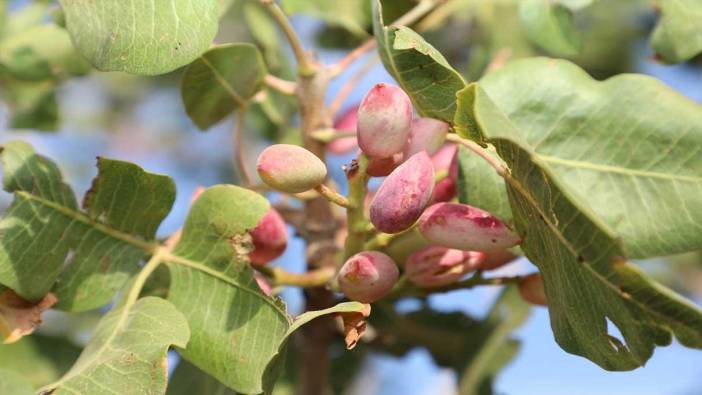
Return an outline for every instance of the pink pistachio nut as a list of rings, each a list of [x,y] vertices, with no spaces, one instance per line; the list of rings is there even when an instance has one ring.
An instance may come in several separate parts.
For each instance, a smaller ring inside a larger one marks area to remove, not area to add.
[[[436,173],[443,170],[448,171],[448,175],[437,182],[434,189],[434,193],[432,197],[431,204],[442,202],[447,202],[455,198],[457,191],[457,147],[453,144],[444,144],[432,157],[432,161]]]
[[[431,118],[426,118],[422,118],[414,119],[411,124],[410,132],[407,143],[404,150],[405,156],[409,157],[423,150],[427,151],[428,155],[433,155],[441,148],[445,141],[449,129],[449,125],[442,121]]]
[[[274,208],[270,208],[254,229],[251,232],[254,248],[249,257],[252,264],[261,266],[266,264],[283,254],[287,246],[288,236],[284,220]]]
[[[497,251],[486,253],[485,258],[480,265],[480,270],[494,270],[514,261],[519,257],[508,250],[497,250]]]
[[[520,243],[520,237],[498,219],[488,212],[468,205],[455,203],[437,203],[426,209],[419,221],[419,228],[421,233],[430,243],[468,251],[476,251],[493,252],[514,246]]]
[[[380,299],[389,293],[397,281],[399,275],[399,271],[394,261],[388,256],[380,252],[374,251],[366,251],[357,254],[349,258],[343,265],[338,274],[338,280],[341,291],[350,299],[364,303],[371,303]]]
[[[324,182],[327,172],[325,164],[311,152],[299,146],[286,144],[276,144],[268,147],[258,156],[257,170],[261,178],[268,186],[279,191],[290,193],[300,193],[315,188]]]
[[[410,256],[406,262],[404,267],[406,275],[411,282],[420,287],[436,287],[450,284],[456,282],[462,278],[468,273],[477,270],[485,254],[481,252],[471,251],[464,251],[438,246],[428,246],[417,251]]]
[[[359,146],[368,157],[386,158],[403,151],[409,135],[412,117],[412,104],[406,93],[397,86],[382,83],[374,86],[366,95],[361,103],[358,111],[357,134]]]
[[[427,152],[423,151],[416,154],[394,170],[383,182],[373,198],[369,209],[370,219],[373,225],[379,230],[386,233],[398,233],[409,228],[416,222],[431,199],[434,186],[434,170]]]

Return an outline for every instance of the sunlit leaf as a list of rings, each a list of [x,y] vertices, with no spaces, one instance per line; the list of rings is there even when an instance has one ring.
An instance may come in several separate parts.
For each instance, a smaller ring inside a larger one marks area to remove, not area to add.
[[[397,27],[392,26],[386,27],[383,22],[381,5],[379,0],[374,0],[373,5],[374,16],[373,21],[374,34],[378,42],[378,50],[385,67],[410,97],[418,111],[425,116],[452,122],[456,108],[455,93],[465,87],[465,82],[459,73],[450,66],[445,58],[419,35],[409,28],[403,26]]]
[[[267,72],[261,54],[254,45],[241,43],[218,46],[208,51],[188,66],[183,76],[181,90],[182,98],[187,114],[200,129],[206,129],[220,121],[235,110],[246,106],[249,101],[262,87],[263,79]]]
[[[660,7],[661,16],[651,38],[651,44],[656,52],[665,62],[675,63],[687,60],[702,52],[702,3],[698,0],[657,0],[653,2]]]
[[[104,71],[124,71],[136,74],[152,75],[166,73],[189,63],[203,53],[210,45],[218,29],[219,7],[217,0],[183,0],[174,2],[169,0],[153,0],[134,2],[115,0],[88,1],[84,0],[59,0],[66,15],[67,27],[73,41],[80,52],[97,68]]]
[[[698,157],[683,154],[700,145],[700,107],[648,77],[624,76],[597,83],[569,62],[537,59],[514,63],[488,76],[483,83],[488,94],[474,83],[459,94],[458,131],[493,145],[511,170],[507,178],[508,193],[516,226],[524,241],[521,246],[527,257],[538,266],[544,279],[552,325],[557,342],[568,352],[584,356],[609,370],[629,370],[642,365],[650,358],[656,345],[668,345],[674,335],[685,346],[702,348],[702,315],[697,307],[646,277],[624,257],[679,251],[700,245],[699,223],[692,220],[700,210],[677,212],[700,206],[698,173],[702,163]],[[616,325],[624,338],[619,339],[608,333],[607,320]],[[636,142],[635,146],[623,149],[627,141]],[[629,140],[633,132],[645,137]],[[667,114],[662,125],[659,113]],[[663,212],[649,211],[653,208],[663,208]],[[671,234],[666,230],[668,226],[676,228]],[[515,97],[514,90],[525,93]],[[624,106],[621,96],[628,100]]]
[[[101,319],[92,338],[72,368],[59,380],[41,389],[56,394],[95,394],[106,393],[135,394],[139,393],[158,394],[165,393],[167,382],[167,365],[166,354],[169,346],[186,347],[190,333],[185,317],[173,305],[164,299],[153,297],[139,299],[135,304],[111,311]]]

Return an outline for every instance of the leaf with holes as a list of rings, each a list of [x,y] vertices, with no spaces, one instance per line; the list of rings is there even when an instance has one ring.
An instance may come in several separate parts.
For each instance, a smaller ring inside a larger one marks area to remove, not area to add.
[[[659,7],[661,15],[660,20],[651,37],[651,44],[659,56],[666,62],[675,63],[691,59],[698,54],[702,53],[702,2],[698,0],[655,0],[654,2]]]
[[[189,346],[180,352],[185,359],[234,390],[247,394],[259,393],[271,387],[277,366],[277,355],[281,353],[287,338],[296,328],[318,315],[333,313],[345,306],[321,312],[310,312],[292,323],[281,300],[266,296],[258,287],[247,257],[253,244],[247,231],[253,229],[270,207],[265,198],[254,192],[234,186],[219,185],[209,188],[196,200],[187,218],[181,238],[172,255],[166,258],[171,272],[169,299],[186,317],[193,332]],[[360,303],[350,305],[356,309]]]
[[[182,78],[181,95],[187,114],[200,129],[205,130],[220,121],[236,109],[245,107],[249,101],[263,86],[263,80],[267,72],[262,56],[256,47],[251,44],[238,43],[218,46],[208,51],[188,66]]]
[[[584,356],[609,370],[628,370],[641,366],[650,358],[656,345],[668,345],[674,334],[681,343],[689,347],[702,348],[702,315],[697,307],[646,277],[624,257],[678,251],[699,246],[701,236],[688,216],[698,215],[700,210],[681,215],[668,210],[641,215],[639,210],[628,212],[627,217],[638,224],[637,230],[620,222],[623,206],[633,210],[643,198],[648,208],[668,205],[679,210],[700,206],[697,180],[690,172],[700,173],[701,159],[683,154],[700,145],[700,109],[698,105],[678,95],[650,77],[622,76],[598,83],[570,62],[533,59],[513,63],[487,77],[482,84],[491,96],[475,83],[459,93],[458,131],[485,143],[493,144],[511,171],[506,179],[515,224],[524,241],[521,246],[528,258],[538,266],[543,276],[556,341],[565,351]],[[616,325],[623,336],[622,341],[607,333],[607,319]],[[666,117],[667,123],[661,124],[657,113],[677,114]],[[625,147],[627,141],[634,141],[643,147]],[[632,129],[639,132],[639,139],[630,140]],[[637,182],[652,184],[651,188],[638,188]],[[668,233],[667,227],[675,227],[675,233]],[[666,151],[671,155],[655,155]],[[525,94],[513,95],[514,90]]]
[[[58,308],[79,311],[98,307],[110,301],[114,294],[138,268],[138,263],[145,255],[145,251],[154,239],[157,227],[170,210],[175,197],[175,186],[170,178],[145,172],[135,164],[98,158],[99,173],[83,203],[86,211],[80,211],[70,187],[63,182],[59,169],[48,159],[35,153],[32,147],[22,142],[11,142],[2,146],[2,162],[4,170],[4,189],[15,194],[15,199],[0,223],[0,283],[11,288],[25,299],[36,301],[50,290],[59,298]]]
[[[68,372],[57,381],[41,389],[53,394],[97,394],[106,393],[135,394],[139,393],[158,394],[165,393],[167,382],[167,363],[166,354],[170,345],[185,347],[191,332],[183,315],[170,303],[164,299],[153,297],[139,299],[135,304],[111,311],[101,319],[92,337],[76,362]]]
[[[219,5],[217,0],[184,0],[180,1],[164,0],[133,1],[113,0],[90,1],[82,0],[60,0],[66,19],[67,27],[73,42],[79,51],[97,68],[104,71],[123,71],[136,74],[151,75],[164,74],[189,63],[203,53],[209,47],[217,32],[219,19]]]
[[[443,120],[452,123],[456,107],[455,93],[465,87],[465,82],[459,73],[450,66],[445,58],[419,35],[409,28],[403,26],[397,27],[392,26],[386,27],[383,22],[381,5],[379,0],[374,0],[373,5],[373,30],[378,43],[379,54],[387,70],[397,81],[412,100],[418,111],[424,116]]]

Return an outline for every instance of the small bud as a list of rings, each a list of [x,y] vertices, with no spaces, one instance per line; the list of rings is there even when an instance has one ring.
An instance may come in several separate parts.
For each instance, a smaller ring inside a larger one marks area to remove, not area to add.
[[[334,123],[334,128],[338,131],[356,131],[358,105],[354,105],[354,106],[345,111]],[[326,147],[331,153],[338,154],[344,154],[356,148],[358,146],[356,137],[346,137],[342,138],[336,139],[327,144]]]
[[[547,306],[547,300],[541,275],[538,273],[534,273],[525,277],[519,284],[519,291],[522,298],[529,303],[536,305]]]
[[[252,264],[261,266],[266,264],[283,254],[286,248],[288,237],[285,223],[281,216],[274,208],[270,208],[254,229],[250,232],[253,240],[254,250],[248,255]]]
[[[368,157],[386,158],[403,151],[409,134],[412,117],[412,105],[410,99],[402,89],[396,86],[382,83],[374,86],[363,99],[358,111],[357,135],[359,146]]]
[[[394,154],[390,157],[386,158],[369,158],[366,173],[373,177],[383,177],[387,176],[404,161],[404,157],[402,152]]]
[[[427,151],[429,155],[435,154],[443,145],[450,126],[442,121],[430,118],[419,118],[412,121],[407,145],[405,146],[404,153],[407,158],[423,150]]]
[[[478,251],[491,252],[511,247],[520,243],[520,238],[498,219],[486,211],[468,205],[455,203],[438,203],[429,207],[422,215],[420,219],[420,232],[429,242],[451,248],[455,248],[468,251]]]
[[[504,249],[505,250],[499,250],[485,254],[485,258],[483,260],[480,265],[480,270],[494,270],[503,266],[513,261],[519,257],[508,250]]]
[[[434,184],[434,171],[429,156],[423,151],[410,158],[391,173],[382,183],[370,205],[370,219],[373,225],[379,230],[386,233],[398,233],[412,226],[420,216],[427,205],[432,195]]]
[[[411,282],[420,287],[434,287],[441,286],[453,283],[459,280],[468,273],[477,269],[485,255],[481,252],[469,251],[464,251],[437,246],[428,246],[417,251],[408,258],[404,267],[406,275]]]
[[[380,252],[374,251],[365,251],[357,254],[349,258],[344,264],[340,270],[338,276],[338,280],[341,291],[350,299],[364,303],[371,303],[380,299],[390,292],[397,280],[399,275],[399,271],[394,261],[388,256]]]
[[[327,173],[326,167],[320,159],[309,151],[299,146],[284,144],[276,144],[266,148],[258,157],[257,170],[262,180],[269,186],[280,191],[290,193],[300,193],[314,188],[323,183]]]

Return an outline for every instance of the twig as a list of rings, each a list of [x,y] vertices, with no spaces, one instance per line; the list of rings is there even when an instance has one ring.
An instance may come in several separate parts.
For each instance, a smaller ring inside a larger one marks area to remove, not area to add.
[[[287,95],[294,96],[297,87],[297,83],[283,79],[271,74],[267,74],[264,78],[264,83],[271,88],[277,90],[277,91]]]
[[[367,192],[367,185],[369,178],[366,172],[368,164],[368,160],[365,155],[360,155],[358,161],[353,163],[347,171],[347,175],[349,186],[349,193],[348,198],[353,206],[347,209],[347,226],[348,234],[346,239],[344,255],[344,260],[362,250],[364,245],[368,222],[364,212],[364,202]]]
[[[321,195],[329,201],[340,206],[344,208],[349,208],[352,206],[350,202],[346,198],[330,188],[323,184],[321,184],[314,189]]]
[[[504,178],[509,177],[509,173],[507,168],[497,159],[489,154],[485,149],[476,143],[470,140],[464,139],[459,136],[455,134],[448,134],[446,140],[452,142],[463,145],[478,155],[491,165],[496,171],[500,176]]]
[[[315,66],[308,56],[300,40],[286,15],[274,0],[259,0],[261,4],[267,8],[276,22],[281,28],[288,41],[291,46],[296,59],[298,63],[298,71],[303,75],[308,75],[314,73],[315,69]]]
[[[323,129],[311,133],[310,136],[316,140],[325,144],[341,138],[356,137],[356,132],[352,130]]]
[[[316,287],[323,286],[333,279],[336,273],[335,268],[327,266],[312,270],[305,273],[294,273],[288,272],[281,268],[277,267],[272,268],[264,266],[260,267],[259,266],[253,268],[269,277],[274,285],[282,285],[297,286],[305,288]]]
[[[251,185],[251,178],[245,163],[244,152],[243,136],[245,125],[245,121],[246,107],[242,107],[238,113],[236,119],[234,131],[234,153],[236,166],[243,185],[247,187]]]
[[[341,74],[351,64],[365,53],[376,47],[377,43],[376,38],[371,38],[353,50],[347,55],[335,64],[328,67],[329,74],[332,78]],[[448,0],[421,0],[417,5],[405,14],[390,24],[390,26],[403,26],[410,25],[420,19],[435,7],[447,1]]]

